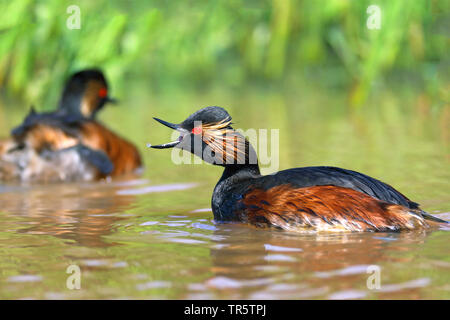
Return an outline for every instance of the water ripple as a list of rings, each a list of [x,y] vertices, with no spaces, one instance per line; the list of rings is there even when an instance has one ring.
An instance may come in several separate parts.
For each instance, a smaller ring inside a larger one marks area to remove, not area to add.
[[[300,248],[292,248],[288,247],[276,246],[268,244],[264,244],[265,250],[267,251],[284,252],[299,252],[304,251]]]
[[[38,282],[42,281],[42,276],[36,275],[19,275],[15,276],[12,276],[8,278],[7,279],[8,282],[15,282],[19,283],[24,282]]]
[[[422,278],[398,284],[381,285],[381,288],[376,291],[384,292],[388,292],[401,291],[401,290],[417,288],[424,287],[429,285],[431,281],[429,278]]]
[[[339,291],[331,294],[327,297],[330,299],[335,300],[354,299],[361,299],[367,296],[367,294],[365,291],[357,290],[342,290],[344,291]]]
[[[264,260],[269,261],[277,261],[292,262],[296,261],[296,259],[290,256],[281,254],[269,254],[264,257]]]
[[[363,274],[367,273],[368,267],[371,265],[353,265],[355,266],[350,266],[342,269],[330,271],[328,272],[316,272],[315,275],[320,278],[329,278],[335,276],[346,276],[350,275]]]
[[[197,186],[199,184],[193,183],[180,183],[178,184],[174,184],[156,185],[135,189],[125,189],[117,191],[116,194],[121,195],[140,195],[144,194],[153,193],[173,191],[184,190],[192,188]]]
[[[212,225],[210,225],[199,223],[192,223],[191,226],[195,228],[206,230],[210,230],[213,231],[218,230],[218,228]]]

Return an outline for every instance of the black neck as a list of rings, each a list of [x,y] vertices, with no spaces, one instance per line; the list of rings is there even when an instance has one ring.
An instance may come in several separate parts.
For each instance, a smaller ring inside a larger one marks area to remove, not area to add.
[[[71,114],[81,114],[80,110],[81,106],[82,94],[78,92],[75,93],[71,92],[64,92],[64,93],[61,98],[58,107],[59,109]]]
[[[225,169],[219,183],[231,177],[242,178],[260,176],[260,171],[258,163],[257,155],[255,150],[249,141],[242,136],[238,135],[236,136],[245,139],[243,154],[244,152],[245,156],[243,163],[234,163],[224,164]]]
[[[235,197],[241,193],[235,188],[245,188],[251,183],[252,179],[260,176],[260,172],[258,164],[249,165],[249,164],[244,165],[244,164],[239,165],[226,165],[221,178],[216,185],[212,197],[212,208],[215,219],[219,221],[232,221],[236,219],[233,207],[236,201]]]
[[[221,178],[220,177],[219,183],[222,181],[227,179],[231,177],[241,177],[243,178],[253,176],[259,176],[260,174],[259,164],[234,164],[232,165],[226,165]]]
[[[261,176],[257,159],[256,153],[248,141],[246,139],[246,150],[245,163],[225,164],[223,173],[214,190],[212,198],[212,207],[215,219],[219,221],[232,221],[236,219],[234,212],[234,207],[239,199],[235,198],[240,196],[248,186],[252,183],[253,179],[257,178]]]

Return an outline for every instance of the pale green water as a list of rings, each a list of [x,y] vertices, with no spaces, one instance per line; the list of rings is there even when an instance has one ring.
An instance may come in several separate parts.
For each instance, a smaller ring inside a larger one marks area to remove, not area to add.
[[[37,186],[0,185],[0,298],[71,299],[77,298],[230,299],[427,298],[450,299],[450,228],[437,227],[427,233],[302,235],[276,231],[258,230],[238,225],[215,225],[209,209],[212,190],[221,173],[221,168],[205,165],[173,165],[168,150],[147,150],[144,144],[169,142],[171,131],[152,120],[153,116],[177,123],[199,108],[208,105],[220,105],[227,108],[238,128],[280,129],[279,169],[312,165],[332,165],[360,171],[391,184],[433,214],[450,219],[449,110],[433,109],[414,97],[400,98],[393,93],[387,93],[373,101],[364,111],[350,116],[345,107],[345,98],[327,93],[290,92],[276,94],[269,91],[247,93],[214,91],[201,94],[161,94],[153,97],[131,92],[121,99],[121,106],[103,111],[101,120],[136,143],[141,150],[147,167],[143,176],[106,182]],[[25,110],[0,108],[1,131],[3,135],[24,116]],[[66,289],[67,266],[75,264],[81,268],[81,290]],[[381,290],[369,290],[366,284],[370,264],[381,267]]]

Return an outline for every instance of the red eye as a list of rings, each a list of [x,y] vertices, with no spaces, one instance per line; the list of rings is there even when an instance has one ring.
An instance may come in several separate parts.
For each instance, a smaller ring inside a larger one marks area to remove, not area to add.
[[[106,88],[101,88],[98,93],[99,97],[103,98],[107,96],[108,93]]]
[[[199,134],[203,133],[202,132],[202,128],[200,127],[195,127],[192,129],[192,133],[196,135]]]

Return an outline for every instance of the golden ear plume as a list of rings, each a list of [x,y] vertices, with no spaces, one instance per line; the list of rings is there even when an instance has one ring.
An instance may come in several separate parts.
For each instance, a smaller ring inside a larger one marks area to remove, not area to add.
[[[222,155],[223,163],[228,164],[245,163],[246,155],[246,141],[243,136],[230,127],[231,120],[225,119],[220,122],[202,125],[202,137],[204,142],[218,155]]]

